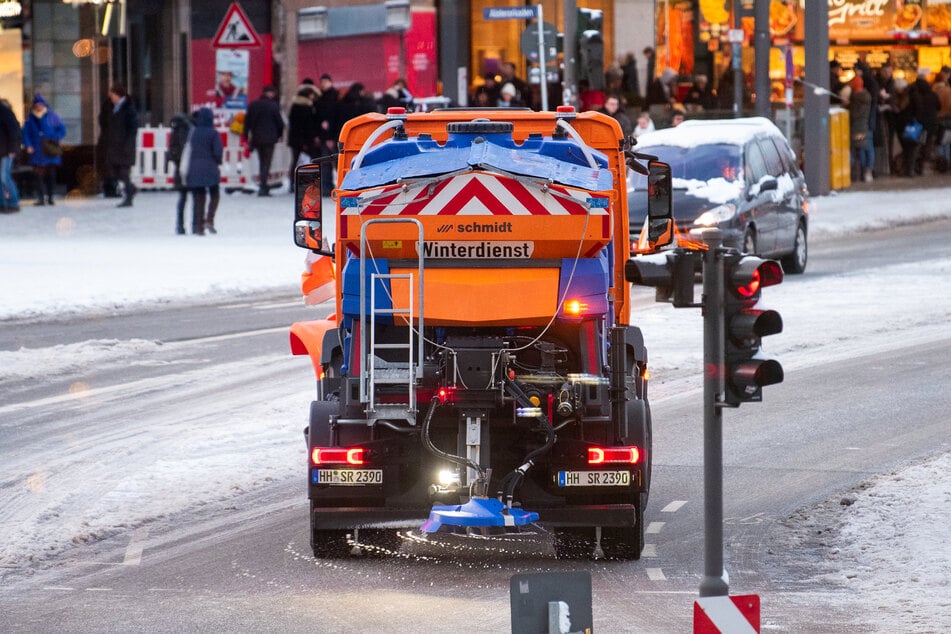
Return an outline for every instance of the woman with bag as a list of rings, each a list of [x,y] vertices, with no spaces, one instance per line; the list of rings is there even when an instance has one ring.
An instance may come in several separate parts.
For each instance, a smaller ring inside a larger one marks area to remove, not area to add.
[[[195,113],[195,124],[190,133],[182,157],[180,167],[185,186],[193,193],[193,208],[192,231],[193,235],[204,235],[206,231],[212,234],[217,233],[214,224],[215,215],[220,198],[220,167],[223,156],[223,147],[220,135],[213,125],[213,111],[204,106]],[[208,207],[206,212],[205,205],[208,199]]]
[[[35,205],[53,205],[53,195],[56,179],[56,167],[62,164],[62,148],[59,142],[66,136],[66,127],[61,119],[48,105],[44,98],[38,92],[33,99],[30,113],[23,126],[23,141],[35,178],[38,197]]]

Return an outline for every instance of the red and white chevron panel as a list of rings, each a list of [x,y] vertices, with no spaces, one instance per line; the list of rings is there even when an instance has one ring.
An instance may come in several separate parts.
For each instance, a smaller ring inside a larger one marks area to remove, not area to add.
[[[404,191],[403,185],[390,185],[362,191],[350,205],[344,204],[343,215],[403,215],[407,216],[494,215],[529,216],[556,215],[609,215],[607,197],[595,195],[588,191],[553,185],[548,187],[557,196],[514,179],[486,173],[472,173],[443,180],[431,189],[428,185],[411,185]],[[589,201],[595,202],[588,208]]]
[[[694,602],[694,634],[758,634],[760,630],[760,599],[758,595],[736,595],[734,596],[723,596],[703,597]]]

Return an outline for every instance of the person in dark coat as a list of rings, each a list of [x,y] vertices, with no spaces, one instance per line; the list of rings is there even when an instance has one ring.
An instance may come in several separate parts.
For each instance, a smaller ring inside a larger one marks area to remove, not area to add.
[[[622,74],[622,82],[621,87],[625,95],[629,98],[639,99],[641,95],[639,76],[636,58],[632,52],[628,52],[624,58],[620,66]]]
[[[915,122],[920,122],[917,111],[916,100],[912,98],[912,91],[905,80],[895,80],[895,125],[902,149],[901,156],[901,171],[903,176],[910,177],[914,176],[917,163],[921,139],[910,139],[903,132],[908,125]]]
[[[634,126],[630,119],[621,107],[620,98],[615,95],[608,95],[603,106],[599,111],[609,115],[617,121],[625,138],[629,137],[633,132]]]
[[[215,216],[220,198],[220,167],[223,156],[223,147],[220,135],[213,125],[213,111],[204,106],[195,113],[195,125],[191,131],[183,159],[183,164],[185,184],[192,193],[193,202],[192,234],[203,235],[207,232],[213,234],[217,233],[214,224]],[[208,200],[207,212],[204,207]]]
[[[49,155],[42,146],[45,139],[58,143],[66,136],[66,126],[58,115],[50,108],[45,100],[40,94],[36,94],[33,100],[30,113],[23,126],[23,142],[33,170],[38,194],[37,205],[53,204],[53,195],[56,179],[56,168],[62,164],[61,155]]]
[[[183,176],[181,172],[181,162],[192,126],[191,118],[184,114],[180,113],[172,117],[170,123],[171,132],[169,136],[169,145],[166,156],[166,160],[174,165],[173,187],[180,192],[176,208],[176,233],[182,235],[186,233],[184,225],[184,208],[187,200],[188,190],[183,181]]]
[[[5,213],[19,212],[19,191],[12,176],[12,165],[20,151],[21,139],[20,125],[9,103],[4,99],[0,99],[0,212]]]
[[[323,73],[319,81],[320,93],[318,98],[315,102],[315,107],[319,129],[320,147],[319,155],[312,155],[314,158],[333,155],[336,151],[337,138],[334,133],[334,127],[337,117],[337,110],[339,106],[340,94],[333,84],[332,78],[329,74]],[[329,163],[321,171],[321,187],[323,196],[330,196],[333,188],[333,170]]]
[[[107,120],[106,133],[106,161],[112,177],[123,184],[124,198],[118,207],[131,207],[136,190],[130,179],[130,171],[135,162],[136,152],[136,140],[138,125],[138,116],[134,105],[124,86],[117,82],[110,86],[108,96],[112,106],[111,112]]]
[[[274,148],[277,142],[281,140],[284,132],[284,121],[281,114],[280,106],[276,98],[276,90],[273,85],[264,86],[261,97],[249,105],[245,118],[244,127],[244,136],[251,150],[257,151],[259,160],[259,196],[270,196],[268,179],[273,158]]]
[[[716,109],[718,105],[717,95],[713,91],[709,84],[708,77],[702,73],[694,77],[694,82],[688,92],[684,99],[684,105],[690,107],[703,111]]]
[[[349,88],[347,92],[342,98],[337,111],[337,119],[335,127],[335,137],[338,138],[344,124],[348,121],[358,116],[368,113],[377,111],[374,99],[366,93],[364,84],[355,81]]]
[[[923,174],[923,164],[931,161],[939,126],[938,115],[940,104],[938,96],[936,95],[926,77],[928,73],[927,69],[919,69],[918,77],[909,88],[910,97],[913,102],[917,118],[924,128],[925,134],[924,142],[920,147],[915,169],[917,174]]]
[[[301,153],[305,153],[312,157],[319,156],[319,149],[315,148],[320,142],[318,133],[319,127],[315,107],[317,92],[313,86],[302,85],[293,100],[288,115],[288,144],[291,154],[291,160],[290,167],[292,174],[298,164]]]
[[[118,190],[117,182],[110,173],[106,158],[108,139],[107,139],[109,119],[111,115],[112,104],[107,95],[103,101],[97,118],[99,126],[99,134],[95,151],[95,157],[98,168],[98,176],[101,180],[101,185],[104,198],[118,198],[122,197]]]
[[[385,114],[390,107],[402,107],[407,109],[407,111],[411,111],[413,107],[413,95],[408,91],[407,82],[404,78],[398,78],[384,93],[378,101],[378,105],[381,112]]]
[[[873,155],[871,149],[872,140],[868,126],[869,114],[871,107],[871,96],[865,88],[862,77],[856,74],[850,82],[851,91],[847,107],[849,112],[850,134],[852,161],[852,181],[861,179],[868,183],[873,181]]]

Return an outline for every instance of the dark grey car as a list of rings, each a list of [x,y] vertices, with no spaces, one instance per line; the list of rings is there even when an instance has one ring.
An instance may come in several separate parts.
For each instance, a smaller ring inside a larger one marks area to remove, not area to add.
[[[796,163],[795,156],[779,129],[765,117],[722,120],[690,120],[676,127],[645,134],[638,138],[637,151],[655,156],[671,165],[673,178],[673,210],[679,234],[688,234],[710,227],[718,227],[722,232],[725,246],[735,247],[745,252],[781,260],[785,273],[803,273],[807,264],[808,193],[803,176]],[[628,200],[632,236],[635,240],[646,218],[646,177],[630,172]]]

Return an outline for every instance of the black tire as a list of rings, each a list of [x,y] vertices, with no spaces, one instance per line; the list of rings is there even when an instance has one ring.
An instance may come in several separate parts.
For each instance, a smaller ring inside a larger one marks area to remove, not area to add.
[[[644,480],[640,497],[640,504],[642,512],[646,506],[649,496],[652,474],[653,451],[652,440],[652,420],[650,407],[650,403],[645,403],[646,411],[646,419],[645,432],[646,436],[645,445],[646,453],[647,457],[644,466]]]
[[[808,258],[807,235],[804,223],[800,222],[797,229],[793,250],[790,254],[781,259],[781,263],[786,274],[803,274],[806,268]]]
[[[634,526],[611,527],[602,527],[601,532],[601,548],[606,559],[623,560],[639,560],[643,549],[645,529],[643,519],[643,507],[639,501],[636,507],[636,522]]]
[[[741,250],[746,254],[753,255],[757,254],[757,244],[756,231],[754,227],[750,226],[745,231]]]
[[[310,540],[313,553],[316,558],[341,558],[349,556],[352,546],[348,544],[348,535],[350,531],[342,529],[322,529],[317,525],[315,513],[316,505],[312,499],[310,505]],[[308,471],[310,467],[310,448],[314,446],[327,445],[330,441],[330,415],[339,412],[339,404],[334,402],[312,401],[310,411],[308,434]]]

